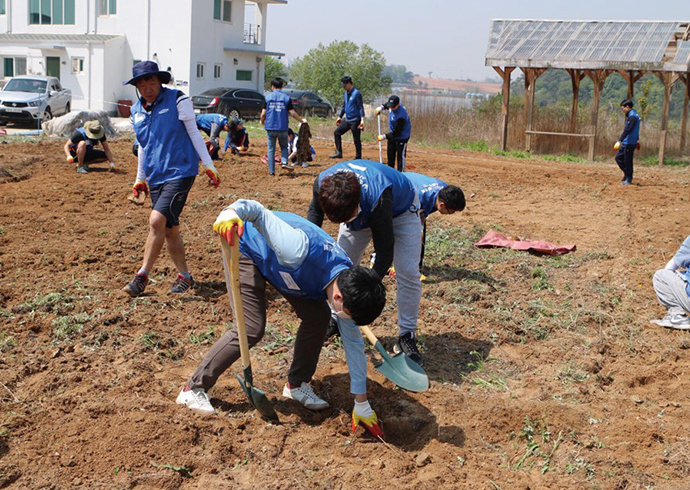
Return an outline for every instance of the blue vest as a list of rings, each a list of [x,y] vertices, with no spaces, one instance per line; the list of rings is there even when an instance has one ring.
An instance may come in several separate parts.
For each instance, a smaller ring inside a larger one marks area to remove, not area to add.
[[[93,147],[99,144],[99,140],[89,138],[86,134],[85,128],[81,127],[82,128],[77,128],[76,131],[80,133],[83,136],[87,146],[89,146]],[[70,149],[75,149],[79,145],[77,144],[72,144],[74,143],[70,144]]]
[[[325,177],[340,172],[353,172],[358,177],[361,187],[360,206],[361,210],[357,217],[346,225],[351,231],[358,231],[369,227],[369,219],[374,208],[385,190],[391,187],[393,199],[393,219],[409,210],[415,200],[416,192],[411,182],[403,174],[390,166],[367,160],[354,160],[334,165],[319,174],[318,180],[319,185]]]
[[[389,128],[391,132],[394,130],[397,121],[401,119],[405,119],[405,125],[401,133],[396,139],[409,139],[411,134],[411,122],[407,112],[403,105],[399,103],[398,109],[389,111]]]
[[[287,107],[291,100],[291,98],[281,90],[275,90],[265,97],[266,103],[266,110],[265,129],[275,131],[288,131],[288,111]]]
[[[140,145],[140,151],[144,151],[144,168],[149,185],[157,185],[198,175],[199,156],[192,143],[183,122],[178,119],[177,98],[178,91],[162,87],[159,95],[155,102],[151,111],[144,110],[141,98],[133,105],[131,118],[137,141]]]
[[[196,116],[196,122],[199,129],[204,131],[207,135],[211,135],[210,134],[213,122],[222,128],[228,122],[228,118],[224,115],[215,113],[208,113],[206,114],[201,114]]]
[[[421,212],[425,217],[438,210],[435,208],[438,195],[443,188],[447,187],[448,184],[439,179],[412,172],[404,172],[403,175],[410,180],[416,190],[420,200],[420,206]]]
[[[364,113],[362,97],[358,89],[353,87],[349,94],[345,90],[344,97],[344,104],[343,108],[346,120],[349,121],[353,121],[362,118]]]
[[[640,127],[640,117],[637,112],[632,108],[628,113],[626,119],[633,118],[637,119],[637,123],[630,133],[625,137],[621,143],[623,145],[636,146],[639,139]]]
[[[294,269],[286,268],[279,263],[275,253],[268,245],[263,237],[250,222],[245,222],[245,228],[244,233],[240,240],[240,252],[249,258],[259,270],[264,277],[284,296],[296,297],[309,300],[326,300],[325,287],[342,272],[351,268],[353,264],[347,255],[331,236],[311,222],[293,213],[281,212],[273,213],[294,228],[304,230],[309,240],[309,250],[307,256],[300,266]]]

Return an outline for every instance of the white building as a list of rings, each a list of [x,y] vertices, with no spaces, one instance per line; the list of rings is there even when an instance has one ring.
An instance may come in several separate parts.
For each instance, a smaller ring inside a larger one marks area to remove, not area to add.
[[[171,71],[176,86],[192,96],[214,87],[237,87],[252,88],[263,92],[264,56],[283,56],[265,49],[265,29],[268,4],[287,4],[286,0],[82,0],[0,0],[0,66],[4,79],[21,74],[57,76],[65,88],[71,89],[73,96],[72,108],[116,111],[115,101],[136,98],[132,86],[123,87],[122,82],[130,78],[133,63],[148,59],[156,61],[161,69]]]

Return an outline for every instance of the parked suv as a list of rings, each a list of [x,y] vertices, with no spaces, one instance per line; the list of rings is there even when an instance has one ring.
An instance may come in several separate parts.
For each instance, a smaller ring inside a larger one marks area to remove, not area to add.
[[[231,118],[259,119],[265,100],[264,96],[260,93],[251,89],[237,88],[214,88],[206,91],[198,95],[192,97],[195,113],[220,113],[226,115]]]
[[[9,79],[0,93],[0,123],[15,122],[40,123],[51,119],[52,117],[69,113],[71,109],[71,91],[62,87],[59,80],[54,77],[32,76],[20,76]]]
[[[316,94],[312,92],[292,89],[286,89],[282,91],[291,97],[293,106],[297,113],[302,116],[307,116],[332,117],[334,112],[333,106],[328,102],[324,100]]]

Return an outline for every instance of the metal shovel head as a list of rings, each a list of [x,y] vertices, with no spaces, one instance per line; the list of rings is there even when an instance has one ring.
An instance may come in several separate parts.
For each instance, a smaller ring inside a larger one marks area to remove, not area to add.
[[[263,418],[272,422],[279,423],[279,419],[271,403],[264,392],[257,388],[253,387],[253,382],[251,370],[251,366],[248,366],[244,371],[245,378],[244,379],[239,375],[236,376],[242,388],[250,402]]]
[[[402,352],[391,357],[379,341],[375,346],[382,358],[382,362],[374,368],[388,379],[398,386],[409,391],[416,392],[423,392],[428,390],[429,386],[428,376],[419,364],[411,360],[407,355]]]

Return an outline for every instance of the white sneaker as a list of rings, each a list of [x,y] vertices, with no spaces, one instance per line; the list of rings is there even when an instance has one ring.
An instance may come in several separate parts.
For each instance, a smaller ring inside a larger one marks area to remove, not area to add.
[[[214,413],[214,409],[210,402],[210,398],[203,388],[198,388],[186,391],[182,390],[177,397],[176,402],[178,404],[184,405],[193,410],[199,411],[203,414],[210,414]]]
[[[656,319],[650,320],[650,323],[663,327],[668,328],[680,330],[690,330],[690,317],[684,314],[667,314],[664,318],[660,319]]]
[[[283,390],[283,396],[290,399],[297,401],[302,404],[306,408],[312,410],[323,410],[329,408],[330,406],[327,402],[316,395],[311,386],[303,381],[300,387],[290,389],[287,384],[285,386]]]

